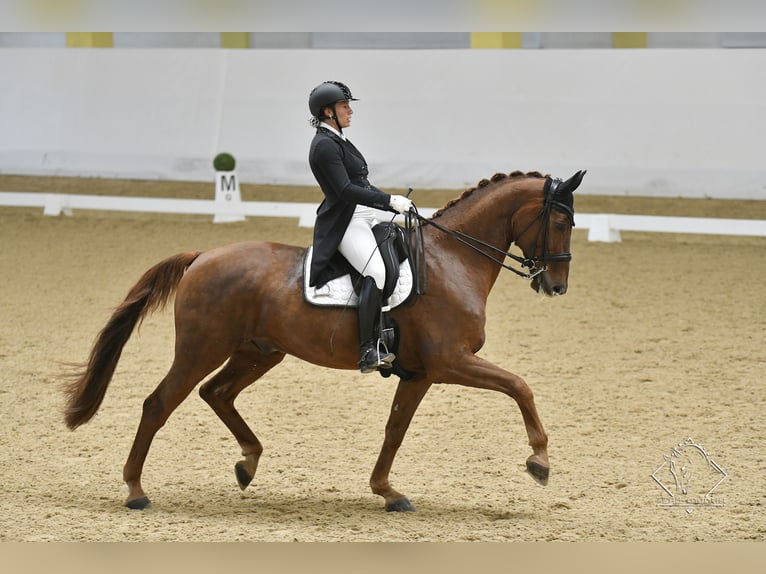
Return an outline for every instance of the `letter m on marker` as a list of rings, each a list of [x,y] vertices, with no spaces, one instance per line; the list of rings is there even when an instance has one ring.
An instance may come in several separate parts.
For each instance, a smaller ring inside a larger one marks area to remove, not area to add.
[[[221,183],[220,187],[221,191],[233,191],[236,187],[236,176],[233,174],[221,174]]]

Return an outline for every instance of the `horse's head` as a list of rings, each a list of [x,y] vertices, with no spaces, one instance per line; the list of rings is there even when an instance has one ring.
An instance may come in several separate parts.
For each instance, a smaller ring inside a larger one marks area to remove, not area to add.
[[[547,178],[544,185],[544,195],[541,208],[539,198],[518,210],[513,222],[515,233],[513,240],[521,249],[526,257],[533,266],[530,273],[534,275],[530,283],[531,288],[548,296],[562,295],[567,292],[569,265],[571,259],[570,244],[571,233],[574,226],[574,210],[573,193],[580,184],[586,172],[579,171],[566,181]]]

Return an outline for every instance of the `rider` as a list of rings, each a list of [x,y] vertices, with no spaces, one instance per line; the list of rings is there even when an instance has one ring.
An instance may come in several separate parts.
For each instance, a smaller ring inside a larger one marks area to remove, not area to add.
[[[310,124],[318,129],[310,145],[309,160],[311,169],[325,197],[318,208],[313,238],[313,253],[309,282],[311,286],[321,285],[334,278],[350,272],[349,265],[361,275],[358,311],[360,350],[359,368],[363,374],[380,369],[390,369],[396,356],[381,347],[375,339],[375,326],[381,310],[382,289],[385,281],[385,267],[371,228],[376,224],[375,208],[403,214],[411,209],[413,203],[404,195],[390,195],[371,185],[367,178],[368,166],[360,151],[344,136],[343,129],[349,127],[353,113],[349,101],[355,101],[348,87],[340,82],[326,81],[314,88],[309,94],[309,108],[312,116]]]

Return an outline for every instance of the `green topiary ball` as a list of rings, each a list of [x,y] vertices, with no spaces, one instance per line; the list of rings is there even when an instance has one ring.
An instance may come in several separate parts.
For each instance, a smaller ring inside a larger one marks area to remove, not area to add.
[[[219,153],[214,159],[213,164],[216,171],[233,171],[236,165],[235,158],[231,154],[223,152],[225,153]]]

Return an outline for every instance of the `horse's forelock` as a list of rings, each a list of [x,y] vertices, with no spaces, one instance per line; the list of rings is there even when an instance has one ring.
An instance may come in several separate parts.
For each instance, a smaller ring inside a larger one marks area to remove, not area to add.
[[[508,174],[502,173],[496,173],[489,179],[484,178],[479,181],[476,186],[465,190],[460,197],[451,200],[440,209],[433,214],[432,218],[436,218],[440,216],[446,211],[462,200],[469,196],[476,190],[507,179],[530,178],[544,178],[549,177],[537,171],[527,172],[516,170]]]

